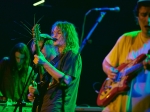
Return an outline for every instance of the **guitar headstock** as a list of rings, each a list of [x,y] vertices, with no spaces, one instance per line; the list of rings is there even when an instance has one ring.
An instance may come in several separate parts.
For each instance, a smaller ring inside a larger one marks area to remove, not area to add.
[[[40,32],[41,34],[40,29],[40,24],[35,24],[33,28],[32,29],[32,33],[34,41],[36,41],[36,42],[40,40]]]

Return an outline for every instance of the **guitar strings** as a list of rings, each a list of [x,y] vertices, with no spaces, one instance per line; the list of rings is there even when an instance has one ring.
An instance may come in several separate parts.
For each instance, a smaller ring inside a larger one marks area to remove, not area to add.
[[[14,22],[14,23],[25,29],[30,35],[33,35],[31,33],[31,29],[30,31],[27,29],[26,29],[27,28],[15,21]]]
[[[20,21],[30,34],[31,36],[32,34],[32,32],[30,28],[21,21]]]

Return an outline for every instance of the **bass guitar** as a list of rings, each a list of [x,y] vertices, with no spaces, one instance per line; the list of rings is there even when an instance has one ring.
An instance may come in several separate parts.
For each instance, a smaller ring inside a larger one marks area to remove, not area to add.
[[[102,85],[102,87],[100,89],[97,99],[97,105],[100,106],[105,106],[109,104],[115,97],[121,93],[128,91],[131,88],[128,85],[129,82],[136,76],[138,71],[141,70],[141,69],[143,65],[142,66],[142,61],[146,58],[146,54],[142,54],[137,57],[137,58],[133,60],[129,63],[124,63],[122,64],[118,67],[117,68],[118,72],[115,79],[114,80],[107,78]]]

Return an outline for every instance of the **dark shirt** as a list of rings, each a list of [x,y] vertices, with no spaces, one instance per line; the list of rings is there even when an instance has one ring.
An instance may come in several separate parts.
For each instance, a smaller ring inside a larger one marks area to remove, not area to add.
[[[61,71],[66,75],[70,75],[72,78],[73,79],[71,83],[70,84],[65,86],[65,83],[62,81],[58,84],[59,85],[48,90],[44,97],[42,109],[42,112],[56,112],[54,111],[63,112],[61,111],[69,112],[73,112],[75,111],[77,95],[78,91],[79,84],[81,71],[82,69],[82,60],[80,54],[76,54],[71,51],[68,52],[64,54],[60,55],[57,57],[56,58],[60,57],[59,61],[54,65],[57,69]]]

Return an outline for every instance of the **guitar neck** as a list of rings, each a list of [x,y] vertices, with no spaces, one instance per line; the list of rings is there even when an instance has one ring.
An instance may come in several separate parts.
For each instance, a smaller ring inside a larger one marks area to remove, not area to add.
[[[36,53],[39,57],[40,55],[40,50],[39,43],[38,43],[40,39],[40,35],[39,26],[37,23],[34,27],[34,31],[33,29],[34,33],[33,38],[35,38],[35,42],[34,40],[35,44],[35,47]],[[44,68],[41,66],[39,66],[39,69],[40,81],[42,81],[44,72]]]
[[[39,70],[40,78],[40,82],[42,80],[44,72],[44,70],[43,66],[39,66]],[[36,42],[35,46],[37,55],[40,56],[40,49],[38,44]]]
[[[40,49],[38,43],[36,41],[35,46],[36,53],[39,57],[40,55]]]

